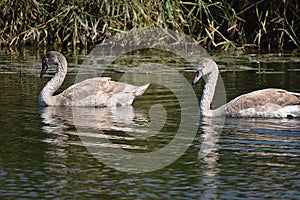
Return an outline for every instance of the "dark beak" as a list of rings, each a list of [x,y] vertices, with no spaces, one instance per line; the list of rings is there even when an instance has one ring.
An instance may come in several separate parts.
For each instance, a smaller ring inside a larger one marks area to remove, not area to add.
[[[192,82],[192,85],[195,85],[200,79],[202,77],[202,73],[199,71],[197,71]]]
[[[48,65],[46,60],[43,60],[42,63],[42,69],[40,73],[40,78],[43,76],[48,69]]]

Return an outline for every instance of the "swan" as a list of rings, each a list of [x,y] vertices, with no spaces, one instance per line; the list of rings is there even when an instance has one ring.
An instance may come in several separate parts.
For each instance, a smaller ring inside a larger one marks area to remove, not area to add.
[[[248,93],[242,95],[237,97],[224,105],[223,105],[216,109],[212,110],[210,108],[211,103],[214,95],[215,89],[217,83],[219,72],[217,64],[213,60],[209,58],[204,58],[200,60],[200,61],[192,83],[193,86],[199,81],[201,77],[204,77],[206,82],[203,90],[200,105],[200,115],[206,117],[224,116],[233,117],[244,117],[275,118],[279,118],[300,117],[300,93],[296,93],[287,91],[282,89],[278,89],[272,88],[259,90]]]
[[[75,84],[71,86],[59,94],[54,96],[54,94],[61,86],[66,76],[67,72],[67,61],[65,57],[61,53],[54,51],[50,51],[45,54],[42,63],[42,69],[40,73],[40,78],[45,74],[50,65],[56,65],[56,73],[52,78],[45,86],[39,94],[38,101],[41,106],[94,106],[99,107],[120,106],[131,105],[133,101],[144,93],[150,84],[147,84],[139,87],[134,85],[118,82],[113,81],[108,77],[98,77],[85,80],[81,82]]]

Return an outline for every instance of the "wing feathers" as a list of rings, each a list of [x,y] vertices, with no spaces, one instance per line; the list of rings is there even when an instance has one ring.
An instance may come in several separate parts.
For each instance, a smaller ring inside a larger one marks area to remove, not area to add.
[[[71,86],[61,93],[62,94],[57,95],[57,99],[61,102],[62,105],[77,106],[115,106],[111,104],[118,104],[113,96],[117,96],[119,100],[123,102],[127,102],[131,104],[134,99],[136,95],[137,90],[142,87],[143,91],[140,94],[144,93],[148,86],[147,87],[143,86],[139,87],[129,84],[111,81],[110,77],[101,77],[99,78],[94,78],[88,79],[78,83]]]
[[[245,94],[238,97],[234,99],[227,104],[227,112],[235,113],[244,110],[251,108],[255,108],[259,107],[261,108],[265,107],[270,106],[281,108],[286,106],[295,105],[300,105],[300,94],[296,93],[289,92],[285,90],[279,89],[263,89],[265,90],[260,90]]]

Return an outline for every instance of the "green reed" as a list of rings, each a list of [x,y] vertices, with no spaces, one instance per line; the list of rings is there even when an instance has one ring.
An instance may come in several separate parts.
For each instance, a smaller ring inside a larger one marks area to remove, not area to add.
[[[89,46],[100,43],[106,38],[119,32],[129,31],[134,28],[151,27],[169,28],[188,35],[207,48],[218,48],[226,50],[249,47],[268,49],[277,48],[300,48],[300,19],[299,0],[243,0],[239,1],[229,0],[222,0],[218,1],[208,0],[135,0],[130,1],[122,0],[113,1],[109,0],[73,0],[69,1],[61,0],[42,1],[34,0],[2,0],[0,4],[1,17],[0,22],[0,46],[17,46],[22,44],[39,45],[54,45],[75,47],[80,46]]]

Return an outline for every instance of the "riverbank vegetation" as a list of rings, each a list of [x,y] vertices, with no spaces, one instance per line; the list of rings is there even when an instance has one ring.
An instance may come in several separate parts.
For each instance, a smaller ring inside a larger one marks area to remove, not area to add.
[[[191,36],[198,43],[209,49],[222,49],[226,50],[233,49],[255,48],[267,50],[276,49],[300,49],[300,9],[298,0],[222,0],[218,1],[206,0],[134,0],[130,1],[92,0],[88,1],[82,0],[73,0],[69,1],[61,0],[42,1],[32,0],[2,0],[0,6],[1,17],[0,22],[0,46],[36,45],[61,45],[75,48],[79,46],[86,47],[101,43],[106,38],[120,32],[129,31],[135,28],[150,27],[168,28]]]

